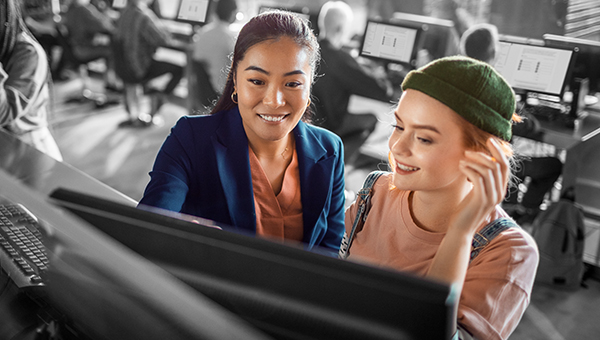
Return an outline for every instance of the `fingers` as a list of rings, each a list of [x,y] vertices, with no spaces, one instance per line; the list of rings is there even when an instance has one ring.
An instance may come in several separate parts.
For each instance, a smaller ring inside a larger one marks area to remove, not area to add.
[[[503,199],[507,187],[509,166],[507,158],[496,142],[490,139],[487,144],[491,151],[492,157],[481,152],[465,151],[465,158],[461,163],[462,170],[476,187],[479,182],[481,186],[483,196],[491,198],[494,204],[498,203]]]

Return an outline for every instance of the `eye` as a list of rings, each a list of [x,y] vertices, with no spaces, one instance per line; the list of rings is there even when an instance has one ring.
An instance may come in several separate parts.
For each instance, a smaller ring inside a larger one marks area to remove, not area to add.
[[[248,79],[248,82],[252,83],[254,85],[264,85],[264,81],[258,79],[254,79],[250,78],[252,79]]]
[[[290,82],[286,83],[286,85],[287,87],[296,88],[302,85],[302,83],[300,82],[292,81],[294,82]]]
[[[417,137],[417,138],[421,143],[426,144],[430,144],[433,142],[430,140],[425,138]]]
[[[394,130],[400,131],[404,131],[404,128],[402,126],[394,124],[391,124],[392,128],[394,128]]]

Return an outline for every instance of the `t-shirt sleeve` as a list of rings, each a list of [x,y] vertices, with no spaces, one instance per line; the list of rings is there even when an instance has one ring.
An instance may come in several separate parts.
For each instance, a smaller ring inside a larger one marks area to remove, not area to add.
[[[500,234],[485,247],[469,266],[460,300],[458,312],[458,323],[478,339],[507,339],[517,326],[530,301],[531,292],[539,259],[538,251],[534,241],[529,234],[520,229],[514,228]]]

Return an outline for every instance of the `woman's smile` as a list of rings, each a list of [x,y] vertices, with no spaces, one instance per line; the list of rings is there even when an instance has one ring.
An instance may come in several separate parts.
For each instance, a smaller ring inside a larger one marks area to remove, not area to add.
[[[289,115],[274,115],[258,114],[259,117],[266,121],[270,123],[277,123],[281,122],[286,119]]]

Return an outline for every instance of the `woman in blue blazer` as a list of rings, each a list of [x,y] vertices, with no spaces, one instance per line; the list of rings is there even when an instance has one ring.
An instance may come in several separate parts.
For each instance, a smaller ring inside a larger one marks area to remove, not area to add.
[[[290,218],[301,226],[301,239],[307,249],[322,248],[335,255],[339,248],[344,229],[344,178],[343,145],[339,137],[329,131],[306,123],[310,114],[310,91],[320,56],[318,44],[312,31],[304,20],[287,12],[276,11],[261,14],[250,20],[241,30],[236,43],[231,67],[223,94],[208,116],[182,117],[173,128],[158,154],[140,205],[149,205],[201,217],[253,233],[269,221],[256,220],[265,213],[255,209],[261,209],[262,194],[256,197],[253,177],[260,173],[266,175],[275,195],[286,189],[284,180],[291,163],[299,181],[291,186],[299,187],[301,207],[300,217],[287,217],[278,221],[285,231]]]

